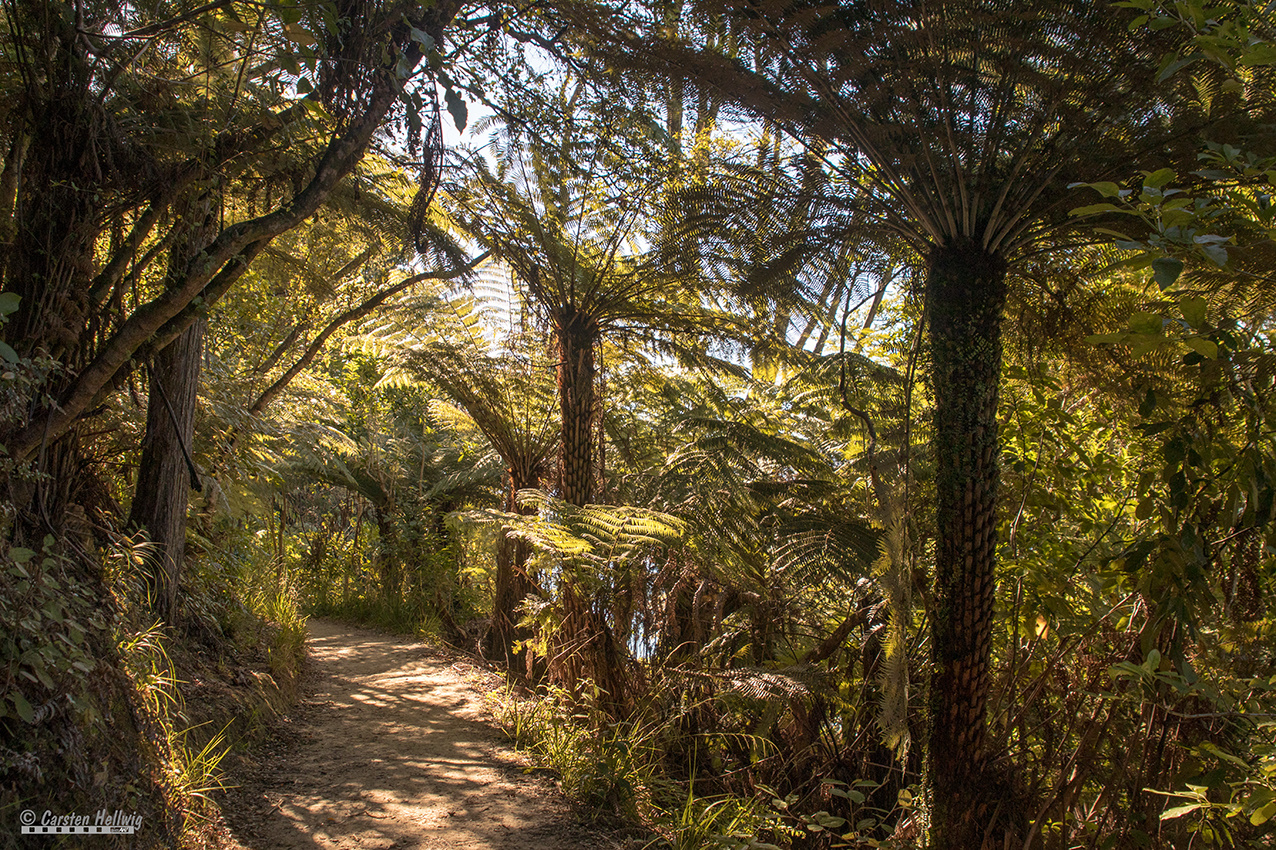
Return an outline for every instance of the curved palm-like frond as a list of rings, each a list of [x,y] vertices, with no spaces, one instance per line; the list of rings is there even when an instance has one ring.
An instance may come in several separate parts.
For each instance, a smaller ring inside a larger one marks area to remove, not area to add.
[[[454,293],[445,299],[405,304],[398,314],[384,317],[379,327],[364,337],[361,344],[374,347],[395,364],[390,374],[436,387],[471,420],[512,472],[514,489],[535,485],[547,471],[559,440],[551,362],[531,334],[517,327],[522,307],[501,284],[500,275],[479,273],[473,296]],[[506,324],[507,332],[492,330]]]
[[[643,555],[653,547],[670,546],[683,534],[685,524],[675,516],[636,506],[587,505],[576,506],[538,490],[522,490],[518,496],[520,505],[536,510],[534,515],[505,514],[511,532],[527,540],[539,549],[595,566],[613,566],[618,562]]]
[[[1178,50],[1174,35],[1129,28],[1135,13],[1081,0],[1042,5],[1003,0],[831,4],[782,0],[707,0],[697,6],[701,21],[731,20],[733,37],[724,41],[690,23],[674,36],[661,16],[636,7],[606,12],[589,3],[558,4],[556,12],[595,37],[588,46],[643,80],[672,70],[707,97],[723,97],[800,135],[822,140],[811,147],[826,161],[855,221],[895,232],[924,254],[932,244],[975,243],[987,252],[1014,256],[1047,230],[1076,227],[1067,212],[1082,203],[1070,184],[1126,178],[1134,155],[1190,157],[1194,131],[1239,106],[1235,98],[1205,114],[1194,89],[1185,96],[1159,79],[1163,57]]]

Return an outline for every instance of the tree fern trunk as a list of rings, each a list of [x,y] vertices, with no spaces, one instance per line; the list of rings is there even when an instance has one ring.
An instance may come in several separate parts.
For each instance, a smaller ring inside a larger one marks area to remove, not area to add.
[[[1000,331],[1005,300],[1005,262],[972,245],[937,247],[931,254],[927,285],[935,402],[934,429],[937,529],[936,610],[932,628],[934,672],[931,687],[930,775],[932,798],[932,847],[936,850],[975,850],[981,846],[999,802],[985,770],[986,711],[994,595],[998,478],[999,474],[997,412],[1002,349]]]
[[[587,504],[592,497],[593,477],[592,425],[594,420],[595,348],[599,332],[596,319],[571,307],[565,307],[555,316],[555,328],[559,342],[558,388],[562,430],[560,464],[560,495],[565,501],[580,506]]]
[[[401,595],[402,583],[399,558],[401,554],[397,530],[393,516],[394,508],[392,504],[374,506],[373,513],[379,536],[377,555],[379,562],[382,594],[385,602],[392,610],[397,610],[401,603]]]
[[[593,317],[572,307],[564,307],[556,312],[554,323],[559,345],[558,384],[561,417],[560,494],[565,501],[578,506],[589,504],[594,490],[593,424],[595,420],[595,348],[599,334],[598,323]],[[600,701],[614,715],[620,715],[626,698],[627,684],[624,668],[624,656],[605,620],[579,585],[569,566],[565,565],[562,590],[563,624],[551,652],[551,673],[569,691],[578,692],[581,679],[591,679],[605,694]]]

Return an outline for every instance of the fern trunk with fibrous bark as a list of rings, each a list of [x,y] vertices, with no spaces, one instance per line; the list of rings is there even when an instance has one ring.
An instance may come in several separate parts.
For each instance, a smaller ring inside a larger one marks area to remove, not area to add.
[[[562,432],[559,475],[561,499],[582,507],[590,502],[594,487],[593,426],[595,415],[595,349],[600,333],[595,317],[570,306],[558,310],[553,320],[559,348],[557,373]],[[611,629],[595,609],[589,596],[576,577],[565,569],[562,585],[563,620],[551,655],[551,671],[569,691],[577,691],[583,680],[590,679],[604,693],[603,702],[615,712],[625,703],[627,688],[622,652]]]
[[[997,412],[1002,354],[1000,332],[1006,295],[1005,261],[968,242],[935,247],[930,254],[927,287],[935,404],[934,427],[937,537],[935,611],[932,629],[933,676],[931,686],[930,777],[932,796],[932,847],[942,850],[972,850],[985,846],[986,835],[1002,842],[993,833],[1001,801],[987,772],[986,725],[995,583],[997,502],[999,463]]]
[[[592,429],[595,412],[594,398],[596,370],[594,349],[599,335],[598,323],[594,318],[572,307],[565,307],[555,316],[555,328],[559,344],[558,387],[562,432],[560,474],[560,496],[567,502],[581,507],[591,500],[594,479]]]
[[[401,555],[398,532],[395,525],[393,503],[373,507],[374,519],[377,525],[379,542],[378,557],[382,593],[386,604],[396,609],[401,602],[402,580],[400,560]]]

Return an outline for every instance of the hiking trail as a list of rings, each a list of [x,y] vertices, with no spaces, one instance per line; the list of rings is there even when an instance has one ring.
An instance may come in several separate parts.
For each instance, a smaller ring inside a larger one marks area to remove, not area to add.
[[[227,793],[223,807],[234,840],[242,850],[306,848],[320,850],[385,850],[404,847],[425,850],[484,850],[502,848],[525,850],[593,850],[613,843],[573,820],[567,803],[548,777],[525,774],[526,765],[501,743],[472,680],[476,668],[460,658],[415,641],[329,621],[310,620],[308,646],[312,669],[306,693],[271,750],[248,757],[227,779],[242,786]]]

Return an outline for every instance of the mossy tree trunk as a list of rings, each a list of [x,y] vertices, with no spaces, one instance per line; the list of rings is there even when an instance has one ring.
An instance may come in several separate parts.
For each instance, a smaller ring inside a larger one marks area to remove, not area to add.
[[[1000,332],[1006,293],[1006,263],[971,244],[952,244],[934,248],[929,258],[927,293],[935,404],[934,431],[937,538],[935,599],[937,608],[932,626],[933,677],[931,684],[930,777],[932,801],[932,847],[936,850],[978,850],[987,834],[1002,846],[990,826],[1001,802],[986,769],[986,712],[994,603],[999,455],[997,416],[1002,349]]]

